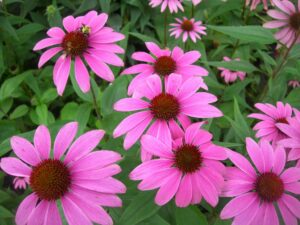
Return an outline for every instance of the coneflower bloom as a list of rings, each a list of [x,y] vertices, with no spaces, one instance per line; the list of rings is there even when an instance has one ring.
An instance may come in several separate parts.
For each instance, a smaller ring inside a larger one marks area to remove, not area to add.
[[[14,189],[26,189],[26,188],[29,183],[29,178],[27,177],[16,177],[13,179],[13,183]]]
[[[188,38],[189,36],[193,42],[196,43],[197,39],[201,39],[201,35],[206,35],[206,31],[205,33],[206,28],[203,24],[202,26],[202,21],[195,21],[195,19],[194,18],[190,19],[188,19],[185,17],[181,20],[177,18],[176,17],[176,21],[179,23],[174,23],[170,24],[173,28],[170,29],[171,34],[170,35],[175,37],[177,40],[182,34],[182,38],[183,42],[186,42]]]
[[[253,129],[257,131],[256,136],[257,138],[261,138],[263,140],[270,141],[274,143],[275,144],[280,140],[281,140],[287,137],[277,126],[279,123],[283,123],[288,124],[289,117],[290,118],[291,118],[293,111],[292,107],[288,104],[284,104],[281,102],[277,102],[276,106],[266,103],[267,104],[259,103],[255,104],[255,107],[261,111],[263,113],[254,113],[249,115],[248,117],[257,119],[262,120],[256,124]]]
[[[212,206],[216,206],[220,195],[224,180],[223,175],[226,167],[219,161],[227,159],[225,148],[215,145],[211,141],[213,135],[201,128],[202,123],[194,123],[186,129],[184,135],[172,142],[163,142],[158,138],[148,135],[144,135],[141,139],[141,145],[148,153],[154,155],[154,159],[144,162],[133,170],[130,174],[131,180],[143,180],[138,186],[141,191],[159,189],[156,195],[155,200],[156,204],[163,205],[171,200],[175,195],[175,202],[178,207],[185,207],[191,204],[200,204],[202,197]]]
[[[277,0],[273,0],[273,2],[278,9],[279,10],[268,10],[268,12],[267,12],[269,16],[275,19],[275,20],[267,22],[263,25],[264,27],[272,29],[275,28],[280,28],[280,30],[275,34],[275,38],[288,47],[295,43],[299,43],[300,41],[299,35],[300,29],[300,4],[298,4],[297,10],[293,3],[287,0],[281,1]]]
[[[228,157],[236,167],[230,167],[226,168],[224,188],[223,189],[223,195],[229,197],[234,197],[223,209],[220,215],[221,219],[225,219],[234,218],[233,224],[238,225],[254,224],[267,225],[280,225],[276,208],[278,207],[285,224],[292,225],[297,225],[297,218],[300,218],[300,202],[292,195],[300,193],[299,185],[300,173],[300,169],[295,167],[284,169],[286,164],[286,151],[281,147],[274,149],[267,141],[262,141],[258,144],[248,137],[246,144],[247,151],[256,169],[250,163],[244,156],[236,152],[228,151]]]
[[[225,83],[231,83],[235,82],[239,77],[240,80],[244,80],[246,75],[246,73],[241,71],[232,71],[226,68],[221,67],[217,68],[221,71],[220,76],[224,78]],[[223,60],[227,62],[232,60],[228,57],[227,56],[223,57]],[[238,58],[237,58],[233,60],[240,61],[240,59]]]
[[[246,0],[246,4],[247,6],[250,5],[251,2],[250,10],[255,10],[258,4],[261,4],[259,3],[263,2],[264,8],[266,11],[268,8],[268,0]],[[270,2],[273,6],[274,5],[272,0],[270,0]]]
[[[198,51],[190,51],[185,53],[180,47],[176,47],[171,51],[167,49],[160,49],[156,44],[151,42],[147,42],[146,45],[151,54],[144,52],[135,52],[132,56],[133,59],[139,61],[143,62],[143,63],[131,66],[123,71],[121,75],[125,75],[138,74],[131,82],[128,88],[128,94],[131,95],[134,91],[137,86],[145,81],[145,77],[146,78],[154,74],[158,75],[162,77],[167,77],[172,74],[181,74],[184,80],[193,76],[199,76],[199,80],[203,76],[208,76],[208,71],[202,67],[193,64],[202,56]],[[202,88],[207,89],[207,87],[203,81],[202,84]]]
[[[29,184],[33,193],[26,197],[18,207],[15,220],[17,225],[46,224],[62,224],[59,210],[55,201],[60,200],[65,217],[69,224],[92,224],[92,222],[103,224],[113,224],[112,218],[101,206],[118,207],[122,205],[121,201],[116,194],[125,192],[126,188],[121,182],[111,176],[119,173],[121,169],[116,163],[122,157],[116,152],[105,150],[92,152],[104,135],[104,131],[100,130],[92,130],[82,135],[72,144],[71,144],[77,132],[78,123],[74,122],[67,124],[61,128],[56,137],[54,144],[53,153],[51,150],[51,139],[49,131],[46,126],[41,125],[37,129],[34,136],[34,145],[24,138],[15,136],[11,138],[11,147],[18,158],[14,157],[6,157],[1,159],[1,169],[11,175],[29,179]]]
[[[179,128],[178,122],[184,127],[190,123],[189,117],[200,118],[212,118],[222,116],[222,112],[219,109],[209,104],[217,101],[217,97],[209,93],[197,91],[201,85],[201,81],[196,77],[192,77],[185,81],[182,81],[182,76],[173,74],[168,77],[163,88],[161,78],[157,75],[153,75],[147,78],[143,84],[139,86],[137,91],[140,95],[141,98],[132,97],[122,99],[115,103],[114,108],[117,111],[126,112],[137,111],[123,120],[114,130],[113,135],[115,138],[126,134],[124,142],[124,148],[128,149],[137,141],[150,124],[148,135],[165,137],[169,140],[171,136],[170,130],[177,129]],[[146,99],[140,99],[144,97]]]
[[[300,81],[296,80],[290,80],[288,83],[288,85],[294,88],[300,87]]]
[[[282,132],[286,135],[287,138],[280,141],[279,144],[283,145],[284,147],[292,149],[289,152],[288,156],[288,160],[299,160],[300,158],[300,113],[298,110],[294,109],[294,114],[296,115],[288,120],[289,123],[283,123],[277,124],[277,126],[280,130]]]
[[[124,35],[113,31],[113,29],[109,27],[105,27],[108,17],[108,15],[104,13],[98,15],[96,11],[91,11],[84,16],[77,17],[69,16],[63,19],[63,24],[64,30],[58,27],[50,28],[47,33],[48,37],[38,42],[35,46],[33,50],[37,51],[43,49],[51,47],[41,55],[38,65],[39,69],[41,67],[54,56],[60,53],[61,55],[56,61],[53,72],[53,79],[59,95],[63,94],[68,78],[70,71],[72,60],[74,60],[74,68],[76,81],[83,92],[88,92],[90,89],[90,82],[89,73],[86,67],[85,62],[86,62],[96,75],[110,82],[114,80],[114,75],[113,73],[107,64],[118,66],[123,66],[123,61],[115,54],[120,53],[124,53],[124,50],[115,43],[125,38]]]
[[[150,0],[149,5],[153,8],[157,7],[157,6],[161,5],[161,12],[163,12],[166,10],[167,6],[172,14],[174,12],[177,13],[179,8],[182,11],[184,11],[184,9],[182,5],[182,0]]]

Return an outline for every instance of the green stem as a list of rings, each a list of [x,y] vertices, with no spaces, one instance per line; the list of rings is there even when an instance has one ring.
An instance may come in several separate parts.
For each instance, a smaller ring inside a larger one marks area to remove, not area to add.
[[[91,85],[91,92],[93,100],[93,103],[97,118],[100,122],[101,118],[101,114],[99,110],[100,107],[98,106],[97,101],[97,100],[94,89],[93,90],[93,85]]]
[[[192,19],[194,17],[195,9],[194,4],[192,3],[191,16]]]
[[[164,48],[168,47],[167,46],[167,24],[168,16],[168,12],[166,9],[164,16]]]

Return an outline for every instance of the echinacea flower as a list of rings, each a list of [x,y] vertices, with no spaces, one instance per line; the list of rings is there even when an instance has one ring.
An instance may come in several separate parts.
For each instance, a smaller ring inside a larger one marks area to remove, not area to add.
[[[284,104],[281,102],[277,102],[276,106],[266,103],[267,104],[259,103],[255,104],[255,107],[261,111],[263,113],[254,113],[249,115],[248,117],[257,119],[262,120],[256,124],[253,129],[257,131],[256,136],[257,138],[261,138],[263,140],[270,141],[274,143],[275,144],[280,140],[281,140],[287,137],[277,126],[279,123],[283,123],[288,124],[289,117],[290,118],[291,118],[293,111],[292,107],[288,104]]]
[[[131,95],[139,84],[144,83],[146,78],[154,74],[167,78],[170,74],[178,74],[182,75],[184,80],[188,79],[192,76],[198,76],[200,77],[208,75],[208,71],[202,67],[193,64],[202,56],[198,51],[190,51],[185,53],[180,47],[176,47],[171,51],[167,49],[160,49],[156,44],[151,42],[147,42],[146,45],[151,54],[144,52],[137,52],[133,53],[132,58],[135,60],[143,62],[143,63],[131,66],[123,71],[121,75],[125,75],[138,74],[131,82],[128,88],[128,94]],[[207,87],[203,81],[201,88],[207,89]]]
[[[297,218],[300,218],[300,202],[292,194],[300,194],[299,184],[300,186],[300,168],[292,167],[285,169],[286,161],[286,151],[279,145],[275,150],[267,141],[262,141],[258,144],[251,139],[247,137],[246,142],[247,151],[256,169],[251,164],[244,156],[236,152],[228,151],[228,157],[236,167],[230,167],[226,168],[224,188],[223,189],[223,196],[230,197],[234,197],[223,209],[220,215],[221,219],[226,219],[233,218],[233,224],[238,225],[279,225],[278,213],[276,208],[278,208],[286,225],[297,225]]]
[[[189,117],[200,118],[211,118],[223,116],[222,111],[209,104],[217,101],[217,97],[209,93],[203,92],[197,92],[202,82],[198,77],[192,77],[185,81],[182,81],[182,76],[173,74],[167,79],[163,88],[161,78],[157,75],[153,75],[147,78],[143,84],[137,90],[141,98],[134,97],[121,99],[115,103],[114,108],[116,111],[125,112],[137,111],[123,120],[114,130],[113,135],[115,138],[126,134],[124,141],[124,148],[127,150],[137,141],[150,124],[147,134],[164,138],[168,141],[171,136],[170,130],[177,130],[179,127],[178,122],[185,128],[190,122]]]
[[[100,130],[92,130],[82,135],[72,144],[74,138],[77,132],[78,124],[75,122],[71,122],[62,127],[58,133],[54,142],[53,153],[51,150],[51,138],[48,128],[42,125],[37,128],[34,137],[34,145],[27,140],[21,137],[15,136],[11,138],[11,147],[18,158],[14,157],[6,157],[1,159],[1,169],[10,175],[19,177],[28,178],[30,187],[33,193],[26,197],[18,207],[15,220],[17,225],[47,224],[62,224],[60,214],[56,202],[60,199],[65,218],[69,224],[88,224],[92,225],[92,222],[109,225],[113,223],[112,219],[102,206],[115,207],[120,207],[122,203],[116,194],[125,192],[126,188],[123,183],[112,177],[113,175],[118,174],[121,170],[115,162],[119,161],[121,157],[118,153],[106,150],[96,151],[92,152],[104,135],[104,131]]]
[[[290,80],[288,84],[290,86],[294,88],[300,87],[300,81],[296,80]]]
[[[115,43],[125,38],[124,35],[116,32],[111,27],[105,27],[108,17],[108,15],[104,13],[98,15],[96,11],[89,11],[86,15],[74,18],[73,16],[69,16],[63,19],[64,30],[58,27],[50,28],[47,33],[48,37],[38,42],[33,49],[35,51],[50,47],[50,48],[41,55],[38,66],[40,68],[53,57],[59,53],[62,55],[56,61],[53,72],[53,79],[59,95],[63,94],[67,82],[71,67],[72,60],[74,60],[74,68],[76,81],[83,92],[88,92],[90,89],[90,82],[89,73],[86,67],[85,62],[86,62],[96,75],[105,80],[110,82],[114,80],[114,75],[113,73],[107,64],[118,66],[123,66],[123,61],[115,54],[120,53],[124,53],[124,50]]]
[[[225,167],[220,161],[226,159],[227,157],[225,148],[215,145],[211,142],[212,134],[205,130],[201,129],[202,122],[192,124],[186,129],[184,134],[179,138],[169,142],[163,142],[157,138],[150,135],[144,135],[141,140],[142,147],[151,154],[155,156],[154,159],[144,162],[134,169],[130,174],[131,180],[142,180],[138,187],[141,191],[159,189],[156,195],[155,200],[156,204],[163,205],[171,200],[175,195],[175,202],[178,207],[185,207],[191,204],[200,204],[202,197],[212,206],[216,206],[219,198],[224,180],[223,175]]]
[[[263,25],[265,28],[269,28],[271,29],[276,28],[280,28],[280,30],[275,34],[275,38],[288,47],[290,47],[294,44],[296,43],[300,43],[300,37],[299,39],[300,29],[300,4],[298,4],[297,10],[293,3],[287,0],[281,1],[277,0],[273,0],[273,2],[278,9],[276,10],[268,10],[268,12],[267,12],[269,16],[275,19],[275,20],[267,22]]]
[[[281,140],[279,143],[280,144],[287,148],[288,148],[292,149],[289,152],[288,156],[288,160],[299,160],[300,158],[300,112],[294,108],[294,112],[295,116],[289,119],[287,123],[283,123],[277,124],[277,126],[280,130],[282,132],[286,135],[286,139]]]
[[[174,12],[177,13],[179,8],[182,11],[184,11],[184,9],[182,5],[182,0],[150,0],[149,5],[153,8],[157,7],[157,6],[161,5],[161,12],[163,12],[166,10],[167,6],[172,14]]]
[[[27,185],[28,183],[29,185],[29,178],[27,177],[15,177],[13,180],[14,189],[26,189]]]
[[[266,11],[268,8],[268,0],[250,0],[246,0],[246,4],[247,6],[250,5],[250,1],[251,3],[250,10],[255,10],[257,6],[257,5],[261,3],[261,1],[263,2],[264,8]],[[270,0],[270,2],[273,6],[274,5],[273,2],[273,0]]]
[[[174,36],[175,36],[176,39],[178,39],[182,33],[182,38],[183,42],[186,42],[188,38],[189,36],[193,42],[196,43],[197,39],[201,39],[201,35],[206,35],[206,31],[205,33],[206,28],[203,24],[202,26],[202,21],[195,21],[195,19],[194,18],[190,19],[188,19],[185,17],[184,16],[183,20],[176,18],[177,23],[170,24],[173,28],[170,29],[171,34],[169,35]]]
[[[218,68],[221,72],[220,76],[224,78],[226,84],[235,82],[239,77],[240,80],[244,80],[246,73],[241,71],[232,71],[226,68],[220,67]],[[232,60],[228,57],[226,56],[222,59],[226,62],[230,61]],[[237,58],[233,60],[240,61],[240,59],[238,58]]]

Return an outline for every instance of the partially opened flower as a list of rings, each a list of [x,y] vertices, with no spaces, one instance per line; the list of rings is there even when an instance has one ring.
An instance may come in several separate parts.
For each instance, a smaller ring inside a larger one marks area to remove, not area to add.
[[[48,30],[47,35],[50,36],[42,40],[37,43],[34,48],[35,51],[50,47],[47,51],[44,52],[40,58],[38,66],[40,68],[53,57],[59,53],[61,55],[56,61],[53,72],[53,79],[59,95],[63,94],[70,72],[72,59],[74,62],[74,68],[76,81],[83,92],[88,92],[90,89],[90,82],[89,73],[86,67],[86,63],[92,69],[95,74],[103,79],[112,82],[115,76],[107,64],[118,66],[123,66],[123,61],[115,54],[120,53],[124,53],[124,50],[115,43],[125,38],[124,35],[113,31],[113,29],[109,27],[105,27],[108,17],[108,15],[104,13],[98,15],[96,11],[91,11],[84,16],[77,17],[69,16],[63,19],[64,30],[58,27],[54,27]]]
[[[51,138],[48,129],[43,125],[38,127],[34,136],[34,145],[24,138],[15,136],[11,138],[11,146],[17,157],[7,157],[1,159],[1,169],[12,176],[22,177],[29,180],[29,185],[33,192],[22,201],[18,208],[15,219],[17,225],[46,224],[62,224],[61,217],[56,202],[60,199],[65,218],[69,224],[92,224],[92,222],[109,225],[113,223],[112,219],[102,206],[115,207],[119,207],[122,203],[116,194],[125,192],[126,188],[121,182],[111,176],[119,173],[121,169],[115,162],[119,161],[121,157],[118,153],[106,150],[92,152],[104,135],[104,131],[100,130],[92,130],[82,135],[72,144],[74,138],[77,132],[78,123],[73,122],[67,124],[61,128],[55,139],[54,144],[53,153],[51,150]]]
[[[300,113],[298,110],[294,109],[295,116],[294,117],[289,119],[287,123],[281,123],[277,124],[277,126],[280,130],[282,132],[286,135],[286,139],[281,140],[279,143],[280,144],[287,148],[288,148],[292,149],[289,152],[288,156],[288,160],[299,160],[300,158]]]
[[[159,189],[156,195],[155,200],[156,204],[163,205],[171,200],[175,195],[175,202],[178,207],[185,207],[191,204],[200,204],[202,197],[212,206],[216,206],[220,195],[224,180],[223,175],[225,167],[219,160],[225,160],[227,157],[225,148],[215,145],[211,141],[213,135],[201,128],[202,123],[194,123],[187,128],[182,137],[169,142],[163,142],[157,138],[150,135],[144,135],[141,140],[142,147],[150,154],[156,156],[152,160],[144,162],[133,170],[130,175],[131,180],[143,180],[138,186],[141,191]]]
[[[202,26],[202,21],[195,21],[195,19],[194,18],[190,19],[188,19],[185,17],[184,16],[183,20],[176,18],[177,23],[170,24],[173,28],[170,29],[171,34],[170,35],[175,37],[177,39],[182,35],[183,42],[186,42],[188,38],[189,37],[190,37],[192,41],[196,43],[197,39],[201,39],[201,35],[206,35],[206,31],[205,33],[206,28],[203,24]]]
[[[163,12],[166,10],[167,6],[172,14],[174,12],[177,13],[179,8],[182,11],[184,11],[184,9],[182,5],[182,0],[150,0],[149,5],[154,8],[154,7],[161,5],[161,12]]]
[[[178,74],[182,75],[184,80],[185,80],[193,76],[198,76],[200,77],[208,75],[208,71],[202,67],[194,64],[202,55],[197,51],[191,51],[184,53],[182,49],[178,47],[176,47],[171,51],[167,49],[160,49],[156,44],[151,42],[147,42],[146,45],[151,54],[144,52],[135,52],[132,56],[133,59],[139,61],[143,62],[143,63],[132,66],[126,69],[122,72],[123,75],[138,74],[131,82],[128,88],[128,94],[131,95],[134,91],[140,84],[145,82],[145,78],[155,74],[165,78],[172,74]],[[206,89],[208,88],[203,81],[201,86]]]
[[[294,88],[300,87],[300,81],[296,80],[290,80],[288,84],[290,86]]]
[[[15,177],[13,180],[14,189],[26,189],[26,188],[29,183],[29,178],[27,177]]]
[[[203,92],[197,92],[202,82],[196,77],[192,77],[185,81],[182,81],[182,76],[173,74],[167,78],[163,88],[162,82],[159,76],[155,75],[149,77],[144,81],[143,85],[140,85],[137,91],[143,99],[137,98],[135,97],[122,99],[115,103],[114,108],[117,111],[128,112],[135,111],[135,113],[124,119],[114,130],[113,135],[115,138],[126,134],[124,142],[124,148],[128,149],[137,141],[147,128],[149,125],[148,134],[154,136],[159,136],[167,141],[171,138],[171,130],[179,130],[179,123],[185,128],[190,122],[189,117],[200,118],[211,118],[223,116],[222,112],[210,104],[217,101],[217,97],[209,93]]]
[[[283,123],[288,124],[289,117],[290,118],[291,118],[293,111],[292,107],[288,104],[284,104],[281,102],[277,102],[276,106],[266,103],[267,104],[259,103],[255,104],[255,107],[261,111],[263,113],[254,113],[249,115],[248,117],[253,118],[255,118],[261,120],[261,121],[256,124],[253,129],[257,131],[256,136],[257,138],[261,138],[262,140],[271,141],[275,144],[280,140],[281,140],[287,137],[277,126],[279,123]]]
[[[268,10],[267,14],[276,20],[266,22],[263,26],[271,29],[276,28],[280,28],[280,30],[275,34],[275,38],[288,47],[296,43],[300,43],[300,37],[299,39],[300,29],[300,4],[298,4],[297,9],[293,3],[287,0],[281,1],[277,0],[273,0],[273,2],[278,9],[274,10]]]
[[[218,68],[221,72],[220,76],[224,78],[226,84],[235,82],[239,77],[240,80],[244,80],[246,75],[246,73],[241,71],[232,71],[229,69],[221,67]],[[226,62],[230,61],[232,60],[228,57],[226,56],[222,59]],[[233,60],[240,61],[240,59],[238,58],[237,58]]]
[[[268,8],[268,0],[246,0],[246,4],[247,6],[250,5],[251,2],[250,10],[251,8],[251,10],[255,10],[258,4],[261,4],[259,3],[263,2],[264,8],[266,11]],[[274,5],[273,2],[273,0],[269,0],[269,2],[273,5]]]
[[[286,160],[286,155],[285,151],[281,146],[274,150],[268,142],[263,141],[258,144],[248,137],[246,143],[247,152],[256,168],[256,170],[244,156],[236,152],[228,151],[228,157],[236,167],[230,167],[226,169],[224,186],[223,191],[223,195],[229,197],[234,197],[223,209],[220,215],[221,219],[226,219],[233,218],[233,224],[238,225],[254,225],[258,224],[263,225],[279,225],[278,213],[280,213],[286,225],[297,225],[297,218],[300,218],[300,201],[292,195],[300,194],[299,184],[300,174],[300,168],[292,167],[285,170]],[[277,208],[279,209],[277,213]]]

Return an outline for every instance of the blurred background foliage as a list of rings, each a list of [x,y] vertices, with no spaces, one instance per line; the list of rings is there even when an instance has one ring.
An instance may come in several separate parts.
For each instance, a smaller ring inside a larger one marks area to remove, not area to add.
[[[32,51],[34,44],[39,40],[45,37],[47,29],[52,26],[61,26],[62,18],[68,15],[78,16],[90,10],[109,13],[108,25],[125,34],[127,38],[119,44],[127,51],[123,58],[127,66],[135,64],[130,57],[133,52],[145,50],[144,42],[151,41],[162,44],[164,33],[163,15],[158,8],[152,9],[146,0],[4,0],[0,4],[0,157],[12,154],[8,139],[13,135],[19,135],[32,140],[34,130],[40,123],[49,126],[53,138],[61,126],[68,121],[76,120],[80,123],[79,135],[87,130],[98,128],[104,129],[107,134],[99,147],[105,149],[111,149],[119,152],[125,157],[121,163],[122,173],[118,176],[128,187],[127,193],[122,196],[124,207],[109,210],[117,225],[202,225],[209,224],[220,225],[230,224],[230,221],[219,221],[219,211],[228,200],[221,199],[219,205],[214,209],[203,201],[201,205],[193,206],[184,209],[176,208],[173,202],[163,207],[156,206],[153,200],[154,192],[141,192],[136,189],[137,183],[128,179],[129,172],[140,162],[137,144],[128,153],[122,149],[122,138],[113,139],[111,135],[114,128],[127,114],[112,111],[112,106],[116,100],[126,97],[130,76],[118,76],[123,68],[114,68],[116,80],[111,84],[96,78],[91,72],[92,84],[96,91],[96,96],[102,117],[98,119],[95,112],[91,93],[83,94],[76,84],[72,75],[63,97],[58,96],[52,80],[53,61],[41,69],[36,69],[40,54]],[[247,118],[255,103],[261,101],[273,103],[279,100],[290,103],[295,107],[300,107],[300,87],[292,90],[286,84],[291,79],[300,80],[300,46],[298,45],[291,51],[288,62],[275,80],[269,78],[280,59],[281,50],[275,50],[276,44],[271,31],[262,28],[261,24],[268,19],[261,6],[254,12],[250,12],[247,8],[242,18],[243,0],[204,0],[195,8],[195,18],[203,21],[208,28],[208,35],[196,44],[189,42],[184,46],[180,41],[168,36],[168,47],[172,48],[177,45],[188,50],[199,50],[202,56],[198,64],[203,66],[211,72],[205,79],[211,92],[219,97],[217,105],[226,115],[222,118],[210,120],[206,127],[213,135],[216,143],[244,153],[244,139],[248,136],[254,137],[251,127],[252,120]],[[24,197],[24,191],[15,191],[12,187],[12,178],[0,172],[0,225],[14,224],[13,219],[18,204]],[[228,86],[220,79],[218,69],[219,65],[234,70],[248,72],[245,81],[240,81]],[[173,22],[175,18],[191,17],[191,2],[186,0],[184,5],[186,10],[177,14],[168,14],[168,23]],[[222,62],[223,56],[242,58],[241,62]],[[261,99],[262,91],[266,85],[269,87],[266,95]]]

